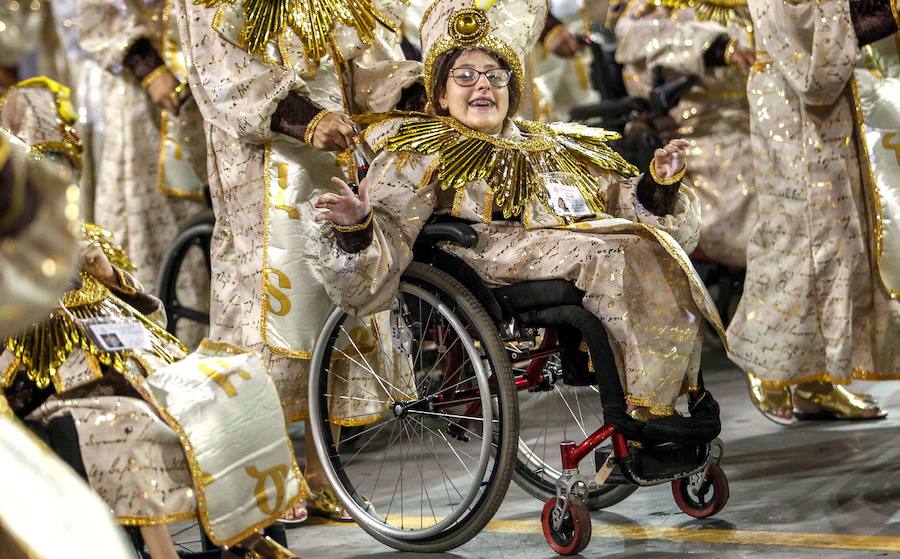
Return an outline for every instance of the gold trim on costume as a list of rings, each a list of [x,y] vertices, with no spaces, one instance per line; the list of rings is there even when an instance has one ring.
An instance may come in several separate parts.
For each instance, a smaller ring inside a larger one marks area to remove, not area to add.
[[[307,125],[303,140],[308,145],[312,146],[315,130],[321,121],[333,111],[327,109],[323,109],[313,117]]]
[[[214,7],[230,4],[243,11],[245,21],[240,33],[240,45],[249,52],[268,61],[267,46],[270,42],[276,42],[287,33],[293,33],[301,41],[307,59],[317,62],[328,53],[328,42],[337,23],[353,27],[362,41],[367,46],[373,44],[375,27],[379,23],[399,34],[400,25],[381,12],[372,0],[193,0],[195,4]]]
[[[286,349],[275,346],[269,343],[267,335],[267,322],[269,314],[272,310],[270,306],[268,296],[270,283],[268,277],[268,253],[270,238],[270,194],[269,190],[271,179],[271,142],[265,144],[264,153],[264,171],[263,186],[265,201],[263,244],[262,286],[261,297],[260,332],[264,344],[273,353],[296,359],[311,360],[312,352]]]
[[[857,138],[862,154],[860,162],[864,169],[862,174],[869,200],[873,205],[873,228],[875,263],[878,277],[883,287],[893,300],[900,297],[900,289],[896,290],[891,288],[883,275],[882,258],[884,243],[883,216],[883,209],[876,179],[871,166],[870,150],[865,135],[863,110],[860,101],[860,95],[855,75],[850,81],[853,106],[854,122],[856,126]]]
[[[54,94],[57,108],[57,124],[62,140],[42,142],[30,146],[29,157],[39,158],[49,154],[61,154],[67,156],[73,165],[80,172],[82,168],[82,145],[73,127],[77,119],[77,116],[70,100],[70,89],[45,76],[40,76],[24,80],[11,87],[0,96],[0,108],[1,110],[10,92],[16,88],[45,88]]]
[[[196,518],[197,512],[186,512],[184,513],[177,513],[170,515],[142,517],[124,516],[116,516],[116,522],[121,525],[126,526],[134,526],[138,527],[156,525],[188,520]]]
[[[470,182],[483,180],[487,182],[489,192],[502,211],[505,219],[522,214],[526,202],[547,197],[539,174],[551,172],[569,172],[579,180],[578,186],[592,210],[597,213],[605,213],[606,201],[588,167],[595,166],[625,176],[637,174],[637,170],[606,145],[606,141],[617,138],[619,134],[574,124],[559,123],[551,125],[526,121],[514,122],[527,135],[522,139],[497,138],[469,129],[450,117],[432,117],[425,116],[406,120],[379,142],[376,151],[382,148],[397,153],[410,151],[423,155],[438,155],[440,188],[461,190]],[[485,207],[489,224],[491,207]]]
[[[369,227],[373,219],[374,211],[370,211],[364,221],[358,224],[350,225],[331,224],[335,231],[342,233],[349,233],[361,231]]]
[[[676,174],[671,177],[665,178],[659,176],[656,170],[656,160],[654,157],[649,164],[649,172],[652,179],[659,185],[673,185],[679,183],[684,177],[686,173],[687,167],[686,165],[682,165],[681,169]]]
[[[164,74],[169,72],[169,71],[165,64],[161,64],[155,68],[142,79],[140,83],[141,87],[146,90],[150,85]]]

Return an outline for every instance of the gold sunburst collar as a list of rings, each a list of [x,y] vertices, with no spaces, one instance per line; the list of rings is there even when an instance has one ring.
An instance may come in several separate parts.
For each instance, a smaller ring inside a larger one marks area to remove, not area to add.
[[[678,10],[690,8],[694,9],[698,20],[714,22],[726,27],[736,25],[748,30],[752,30],[752,20],[746,0],[655,0],[655,4],[669,9]]]
[[[52,311],[49,317],[17,335],[9,338],[3,344],[16,358],[8,370],[2,372],[1,387],[8,387],[21,369],[38,388],[44,389],[52,382],[58,390],[62,385],[56,373],[76,349],[81,349],[85,354],[88,366],[96,377],[100,377],[100,365],[107,366],[120,373],[125,373],[128,359],[142,351],[148,352],[169,364],[182,357],[187,350],[177,339],[123,301],[114,296],[101,282],[82,272],[81,276],[82,286],[66,293],[58,307]],[[149,331],[152,350],[137,350],[107,351],[99,347],[77,324],[78,319],[110,318],[138,320]]]
[[[616,133],[569,123],[545,124],[520,120],[514,123],[523,134],[521,138],[496,138],[465,127],[453,118],[440,116],[423,116],[404,121],[395,132],[382,139],[374,149],[439,156],[438,176],[442,189],[462,189],[472,181],[485,180],[505,218],[521,215],[527,202],[540,200],[546,203],[546,193],[539,175],[552,172],[566,172],[576,177],[579,187],[594,212],[605,213],[606,201],[588,167],[594,166],[625,176],[636,175],[638,171],[605,143],[620,136]]]
[[[308,59],[318,61],[328,53],[334,27],[338,22],[353,27],[365,44],[370,45],[374,38],[374,31],[378,22],[397,32],[400,25],[380,11],[371,0],[193,0],[195,4],[214,7],[231,4],[239,6],[244,16],[244,23],[240,33],[241,46],[251,53],[267,58],[266,48],[269,43],[283,38],[286,33],[294,33],[300,41]]]
[[[101,375],[99,366],[103,365],[124,374],[129,359],[143,350],[150,353],[167,363],[174,363],[187,352],[186,348],[173,336],[110,292],[103,284],[87,274],[81,274],[82,287],[66,292],[60,304],[46,319],[36,323],[30,328],[6,340],[3,347],[15,356],[14,364],[6,371],[0,371],[3,376],[0,385],[8,387],[21,369],[38,388],[45,388],[52,382],[58,390],[61,385],[56,373],[75,350],[80,349],[84,352],[88,366],[97,378]],[[104,351],[76,323],[76,319],[109,318],[139,320],[149,332],[152,349],[140,350]]]

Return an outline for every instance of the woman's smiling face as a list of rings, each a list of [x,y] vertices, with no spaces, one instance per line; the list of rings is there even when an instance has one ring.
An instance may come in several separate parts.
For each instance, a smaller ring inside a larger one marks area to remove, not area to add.
[[[452,75],[458,69],[471,69],[483,72],[503,69],[495,57],[482,50],[473,50],[462,53],[456,60],[447,79],[444,91],[438,100],[441,108],[448,111],[451,116],[469,128],[488,134],[500,134],[509,109],[509,84],[500,87],[492,86],[485,74],[479,75],[474,85],[466,86],[459,85]]]

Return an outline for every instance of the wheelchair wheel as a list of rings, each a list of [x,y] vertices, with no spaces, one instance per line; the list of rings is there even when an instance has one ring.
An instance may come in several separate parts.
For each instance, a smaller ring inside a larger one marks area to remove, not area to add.
[[[209,209],[199,214],[186,223],[173,242],[161,269],[157,289],[157,295],[162,302],[168,319],[167,330],[177,336],[178,321],[185,320],[208,326],[210,320],[208,307],[200,309],[187,306],[179,300],[178,291],[179,280],[187,257],[195,251],[199,251],[202,255],[207,274],[211,277],[211,265],[210,246],[215,220],[213,210]]]
[[[569,500],[558,529],[553,523],[553,514],[557,501],[555,497],[546,502],[542,512],[541,522],[546,541],[554,551],[562,555],[575,555],[587,547],[591,538],[591,520],[588,508],[580,498],[572,496]]]
[[[602,408],[597,386],[570,386],[563,383],[558,358],[552,358],[545,368],[545,373],[550,375],[554,382],[540,390],[520,392],[518,396],[520,413],[519,435],[514,480],[517,485],[530,495],[545,502],[556,497],[556,482],[563,473],[559,445],[564,440],[582,441],[603,424]],[[585,493],[585,504],[591,510],[597,510],[617,504],[636,491],[637,486],[608,484],[598,485],[592,482]],[[597,449],[595,456],[603,456],[612,450],[608,440]],[[588,458],[580,464],[584,471],[594,466],[594,458]]]
[[[310,425],[322,466],[339,499],[359,525],[376,539],[400,551],[443,552],[468,542],[489,522],[506,493],[514,465],[518,415],[515,386],[509,361],[494,324],[474,297],[454,279],[439,270],[414,261],[403,276],[389,315],[390,328],[380,329],[381,353],[353,341],[353,319],[338,309],[331,313],[315,346],[310,373]],[[350,400],[379,410],[349,436],[336,435],[335,425],[354,425],[354,417],[332,418]],[[344,373],[340,361],[355,363],[357,372]],[[352,391],[338,393],[337,386],[351,386]]]
[[[722,469],[717,463],[711,463],[708,467],[705,476],[701,473],[687,478],[682,478],[672,482],[672,492],[677,505],[685,513],[696,518],[708,518],[720,512],[727,503],[729,496],[729,483]]]

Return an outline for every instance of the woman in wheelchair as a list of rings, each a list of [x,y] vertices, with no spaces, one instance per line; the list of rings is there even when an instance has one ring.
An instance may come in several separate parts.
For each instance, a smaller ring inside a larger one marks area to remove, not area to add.
[[[692,429],[676,420],[675,401],[682,394],[705,395],[699,377],[701,320],[709,320],[721,333],[721,322],[686,255],[697,244],[700,221],[699,206],[694,193],[680,187],[686,142],[675,139],[654,154],[648,175],[634,176],[638,171],[604,143],[616,136],[603,130],[563,123],[549,124],[512,120],[523,91],[523,58],[533,44],[544,14],[544,2],[491,2],[487,9],[465,8],[456,0],[438,0],[421,23],[426,88],[433,111],[428,114],[393,114],[374,119],[364,136],[375,157],[357,195],[341,179],[332,178],[343,194],[324,194],[317,200],[318,220],[329,223],[320,239],[309,241],[308,255],[335,303],[352,313],[365,315],[387,307],[412,256],[413,243],[422,227],[433,215],[450,216],[470,223],[479,236],[473,247],[448,246],[488,284],[499,285],[550,278],[570,280],[585,294],[581,304],[601,321],[609,339],[630,418],[604,405],[604,416],[632,438],[640,438],[645,422]],[[710,441],[718,431],[718,417],[703,438]]]
[[[290,552],[256,532],[272,522],[306,491],[287,438],[284,417],[275,388],[258,356],[234,348],[206,343],[188,357],[182,344],[153,319],[165,324],[158,299],[146,293],[126,270],[133,268],[124,252],[110,241],[109,232],[87,224],[79,277],[46,318],[5,341],[0,352],[0,396],[5,395],[13,411],[89,482],[122,526],[136,526],[152,559],[173,559],[178,557],[166,524],[198,517],[210,542],[258,557],[294,557]],[[222,429],[226,425],[241,425],[239,429]]]

